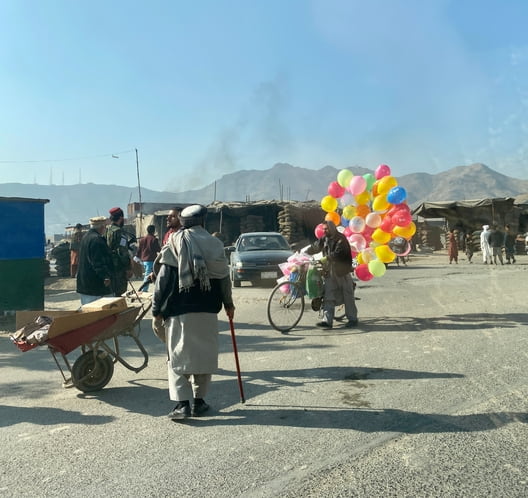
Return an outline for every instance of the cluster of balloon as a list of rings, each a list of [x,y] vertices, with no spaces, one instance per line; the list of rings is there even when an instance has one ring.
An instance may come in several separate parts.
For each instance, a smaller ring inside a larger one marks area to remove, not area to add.
[[[383,163],[377,167],[374,174],[354,175],[349,169],[343,169],[338,173],[336,181],[331,182],[328,187],[328,194],[321,199],[321,208],[326,212],[325,219],[333,222],[339,230],[346,236],[351,248],[352,255],[357,261],[355,272],[358,279],[365,281],[385,275],[386,264],[394,261],[396,257],[408,255],[411,249],[410,240],[416,231],[416,226],[412,220],[411,211],[406,202],[407,192],[391,174],[391,168]],[[318,224],[315,229],[315,237],[320,238],[324,235],[323,224]]]

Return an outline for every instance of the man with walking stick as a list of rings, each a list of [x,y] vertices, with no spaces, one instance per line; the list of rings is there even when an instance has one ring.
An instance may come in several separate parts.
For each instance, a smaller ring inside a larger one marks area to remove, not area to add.
[[[167,416],[173,420],[183,420],[190,416],[199,417],[210,408],[204,399],[211,381],[212,374],[218,367],[218,314],[223,305],[228,319],[232,321],[235,309],[232,299],[228,265],[222,242],[207,232],[203,226],[207,209],[201,205],[193,205],[184,209],[180,215],[182,229],[173,235],[162,249],[160,260],[161,267],[156,279],[152,313],[155,321],[165,320],[168,358],[169,397],[177,404]]]

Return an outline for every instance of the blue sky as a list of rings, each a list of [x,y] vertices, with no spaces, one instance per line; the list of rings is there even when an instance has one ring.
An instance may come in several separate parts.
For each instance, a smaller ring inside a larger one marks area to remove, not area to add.
[[[373,169],[380,163],[390,164],[395,177],[414,172],[438,173],[456,166],[481,162],[509,176],[528,180],[528,2],[524,0],[262,0],[145,1],[3,0],[0,4],[0,182],[73,184],[87,182],[133,186],[137,185],[135,149],[139,152],[141,186],[158,190],[178,191],[201,187],[225,175],[242,169],[269,169],[278,161],[317,170],[328,164],[338,168],[360,166]]]

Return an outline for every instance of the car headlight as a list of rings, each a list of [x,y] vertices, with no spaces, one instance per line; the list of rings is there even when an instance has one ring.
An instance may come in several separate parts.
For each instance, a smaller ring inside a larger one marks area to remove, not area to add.
[[[235,265],[236,268],[241,268],[243,267],[243,263],[241,261],[237,261]]]

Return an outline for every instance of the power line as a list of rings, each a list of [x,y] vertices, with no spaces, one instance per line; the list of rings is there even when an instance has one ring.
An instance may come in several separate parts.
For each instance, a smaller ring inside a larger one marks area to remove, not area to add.
[[[34,163],[60,162],[74,161],[92,159],[107,157],[111,158],[115,158],[121,154],[124,154],[134,152],[135,149],[131,149],[122,151],[104,154],[71,158],[53,159],[27,160],[16,160],[12,161],[8,160],[0,160],[0,164],[11,164]]]

